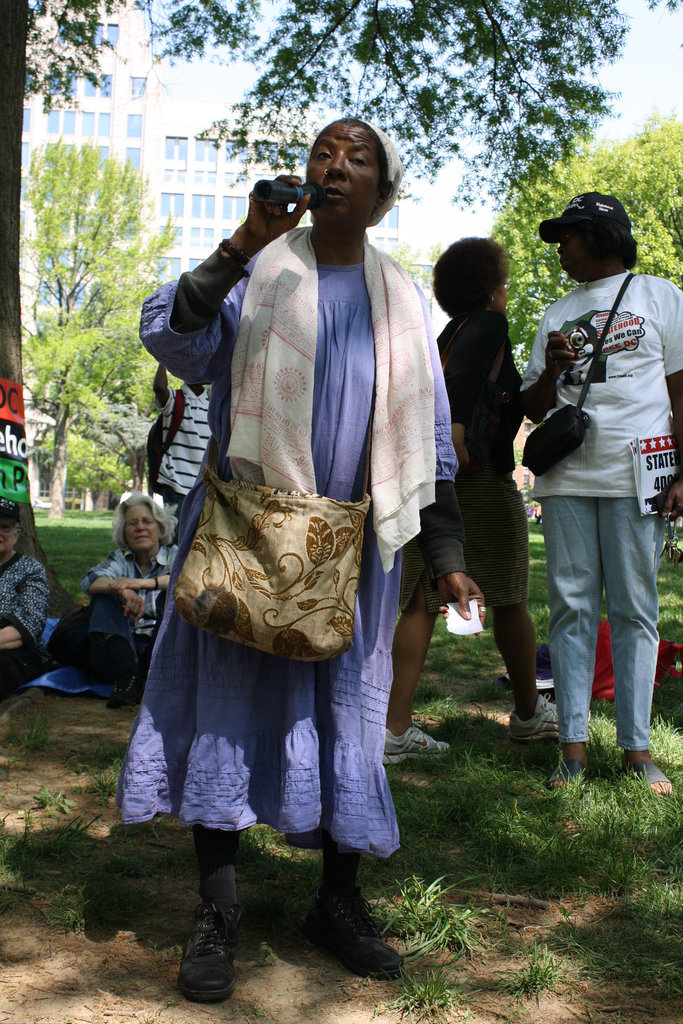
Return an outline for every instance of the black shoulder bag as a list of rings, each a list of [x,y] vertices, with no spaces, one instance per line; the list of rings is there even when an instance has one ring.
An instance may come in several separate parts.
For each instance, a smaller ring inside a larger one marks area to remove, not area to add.
[[[619,304],[633,276],[629,274],[622,284],[596,345],[594,355],[579,397],[577,404],[564,406],[545,420],[530,433],[526,440],[523,453],[522,464],[536,476],[541,476],[563,459],[581,446],[584,439],[585,431],[589,425],[589,418],[582,408],[599,359],[606,336]]]

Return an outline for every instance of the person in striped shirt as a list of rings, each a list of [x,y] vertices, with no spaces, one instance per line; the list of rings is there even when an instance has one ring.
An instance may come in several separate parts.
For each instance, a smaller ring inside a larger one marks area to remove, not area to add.
[[[197,478],[211,433],[207,420],[209,404],[209,389],[201,384],[183,382],[181,389],[184,401],[183,414],[177,431],[167,452],[163,455],[156,484],[154,489],[161,497],[165,506],[176,506],[175,514],[179,522],[184,499]],[[163,416],[164,438],[167,434],[173,415],[176,390],[169,386],[166,368],[160,364],[155,375],[153,385],[156,406]]]

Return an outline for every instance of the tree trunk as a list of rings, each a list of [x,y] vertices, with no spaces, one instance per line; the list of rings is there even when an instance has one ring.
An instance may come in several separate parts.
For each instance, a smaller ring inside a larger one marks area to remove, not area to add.
[[[0,377],[22,384],[21,353],[21,320],[19,262],[21,171],[21,147],[29,2],[25,0],[0,0],[0,22],[3,28],[3,42],[0,48],[0,202],[0,252],[3,256],[0,260]],[[21,532],[17,549],[30,555],[46,566],[51,595],[50,614],[59,616],[75,604],[57,579],[38,540],[32,506],[23,504],[21,512]]]
[[[134,473],[134,489],[143,492],[144,490],[144,482],[147,456],[146,449],[137,450],[133,469]]]
[[[4,41],[0,49],[0,159],[0,252],[2,256],[0,263],[0,376],[21,383],[21,330],[19,260],[21,171],[21,138],[22,134],[26,46],[28,25],[28,0],[0,0],[0,16],[2,20]]]
[[[60,406],[57,415],[53,434],[54,440],[54,458],[50,483],[50,497],[51,505],[48,515],[48,519],[59,519],[63,518],[67,463],[67,435],[70,411],[68,406]]]

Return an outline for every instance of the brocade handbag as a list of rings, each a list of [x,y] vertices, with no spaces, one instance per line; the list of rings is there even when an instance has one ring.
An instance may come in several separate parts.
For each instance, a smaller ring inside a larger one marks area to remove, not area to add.
[[[582,445],[586,430],[589,426],[589,417],[582,409],[606,336],[619,304],[633,276],[628,274],[621,287],[597,342],[591,363],[576,406],[567,404],[538,425],[527,437],[524,448],[522,462],[536,476],[541,476],[563,459]]]
[[[217,442],[211,439],[208,464],[203,471],[206,496],[192,544],[173,591],[178,613],[192,625],[265,652],[302,661],[326,660],[343,653],[352,645],[365,520],[371,499],[367,491],[369,464],[369,444],[366,459],[364,499],[358,502],[337,501],[327,497],[272,488],[239,480],[222,481],[217,474]]]

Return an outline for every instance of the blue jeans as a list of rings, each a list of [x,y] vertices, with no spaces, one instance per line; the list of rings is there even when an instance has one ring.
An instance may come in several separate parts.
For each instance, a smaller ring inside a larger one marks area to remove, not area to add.
[[[542,500],[543,526],[546,549],[549,607],[551,612],[549,642],[559,720],[559,738],[562,743],[586,742],[603,584],[611,633],[618,743],[623,750],[642,751],[649,748],[649,729],[653,687],[658,648],[658,597],[656,581],[663,541],[664,521],[658,516],[640,516],[635,498],[572,497],[555,495]]]

